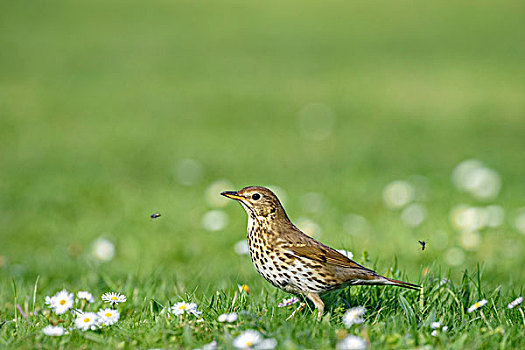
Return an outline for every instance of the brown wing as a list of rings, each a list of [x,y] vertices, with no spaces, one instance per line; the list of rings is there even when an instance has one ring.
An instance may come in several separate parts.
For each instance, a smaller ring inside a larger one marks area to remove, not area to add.
[[[350,259],[326,246],[321,246],[315,245],[315,246],[299,244],[292,244],[287,248],[296,255],[307,258],[313,260],[343,267],[356,268],[361,268],[361,266]]]
[[[345,268],[350,268],[364,270],[375,275],[375,272],[357,263],[335,250],[317,241],[294,227],[295,231],[293,235],[281,235],[281,238],[286,241],[286,248],[290,250],[294,255],[303,257],[320,262],[329,264]]]

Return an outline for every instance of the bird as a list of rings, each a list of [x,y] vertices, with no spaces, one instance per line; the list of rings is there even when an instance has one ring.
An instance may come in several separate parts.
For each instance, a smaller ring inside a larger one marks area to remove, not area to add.
[[[426,242],[424,241],[418,241],[421,246],[421,249],[424,250],[425,250]]]
[[[221,195],[239,202],[248,215],[247,236],[250,256],[254,266],[258,273],[274,286],[286,292],[297,295],[303,295],[303,301],[299,306],[287,319],[291,319],[306,307],[306,298],[312,301],[317,311],[317,320],[321,321],[324,310],[324,304],[319,295],[337,289],[353,285],[392,285],[416,290],[421,289],[419,285],[387,278],[357,263],[336,250],[321,243],[304,233],[291,222],[278,198],[270,189],[259,186],[249,186],[237,191],[223,191]]]

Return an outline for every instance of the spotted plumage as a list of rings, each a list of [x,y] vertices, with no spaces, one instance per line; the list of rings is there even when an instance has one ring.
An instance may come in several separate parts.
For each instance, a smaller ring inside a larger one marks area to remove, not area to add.
[[[369,269],[360,265],[333,249],[319,242],[302,232],[292,224],[277,197],[273,192],[266,188],[254,186],[244,188],[236,192],[230,191],[220,193],[229,198],[237,200],[243,207],[248,215],[247,239],[251,258],[256,270],[269,282],[276,287],[290,293],[306,295],[314,304],[318,310],[318,320],[322,316],[324,305],[318,294],[348,285],[394,285],[414,289],[419,289],[417,285],[391,279],[381,276]],[[302,302],[298,309],[293,312],[290,318],[298,311],[304,308],[306,304]]]

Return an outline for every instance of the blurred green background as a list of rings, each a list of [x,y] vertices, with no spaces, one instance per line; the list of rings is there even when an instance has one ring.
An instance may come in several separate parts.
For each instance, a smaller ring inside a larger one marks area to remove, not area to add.
[[[380,272],[385,272],[396,256],[400,267],[415,282],[425,267],[452,271],[452,277],[481,263],[488,283],[525,282],[525,236],[513,227],[517,209],[525,206],[525,49],[524,4],[515,1],[426,3],[379,1],[270,1],[1,1],[0,5],[0,262],[4,281],[12,277],[32,282],[40,274],[41,282],[60,281],[67,287],[84,280],[90,269],[113,275],[165,273],[165,278],[176,278],[193,290],[204,284],[219,288],[242,281],[264,286],[246,255],[238,256],[232,246],[245,236],[246,216],[238,204],[207,201],[206,191],[216,180],[228,180],[234,190],[249,185],[274,185],[286,192],[285,208],[294,222],[304,217],[321,228],[321,242],[352,251],[359,262],[365,249]],[[479,246],[464,250],[448,217],[453,207],[461,203],[477,206],[499,205],[506,211],[503,225],[479,231]],[[455,189],[450,177],[457,164],[474,157],[499,173],[502,185],[499,195],[491,201],[480,201]],[[417,200],[426,208],[425,220],[418,227],[405,226],[398,210],[387,209],[382,198],[383,188],[392,181],[416,179]],[[115,257],[105,264],[96,264],[91,256],[92,243],[101,236],[115,244]],[[212,232],[203,228],[203,217],[209,210],[220,210],[217,218],[228,218],[223,228]],[[350,213],[366,218],[367,230],[349,233],[344,225]],[[157,210],[163,215],[154,221],[148,216]],[[428,248],[422,252],[417,240],[425,240]],[[323,203],[310,208],[309,199]]]

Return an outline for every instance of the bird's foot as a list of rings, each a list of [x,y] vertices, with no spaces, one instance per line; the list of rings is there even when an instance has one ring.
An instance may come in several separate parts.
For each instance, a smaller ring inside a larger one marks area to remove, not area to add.
[[[308,293],[307,296],[314,304],[318,312],[317,319],[318,322],[320,322],[324,311],[324,304],[318,294],[314,293]]]
[[[296,313],[303,310],[306,306],[306,304],[305,302],[301,302],[298,308],[292,312],[292,314],[286,319],[287,321],[293,319]]]

